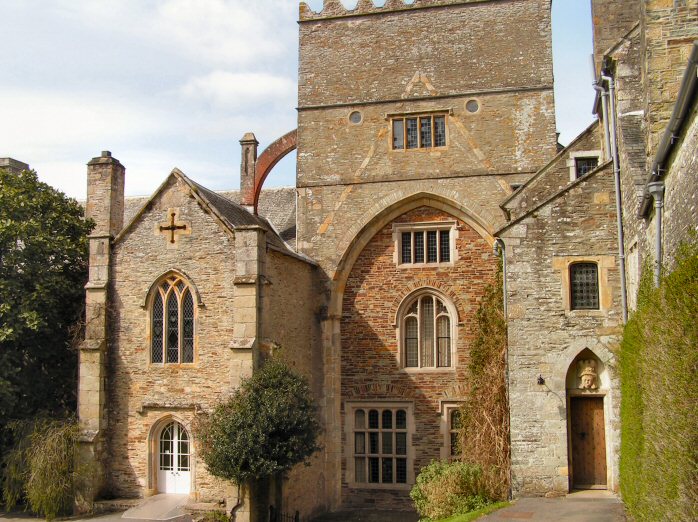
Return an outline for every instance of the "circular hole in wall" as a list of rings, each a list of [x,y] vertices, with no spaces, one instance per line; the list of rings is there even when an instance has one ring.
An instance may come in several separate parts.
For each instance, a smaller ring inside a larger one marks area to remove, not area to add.
[[[362,122],[362,116],[361,112],[357,111],[354,111],[350,113],[349,117],[349,121],[354,124],[358,124]]]
[[[471,99],[466,102],[465,106],[466,110],[470,113],[474,113],[478,112],[480,107],[478,101],[474,99]]]

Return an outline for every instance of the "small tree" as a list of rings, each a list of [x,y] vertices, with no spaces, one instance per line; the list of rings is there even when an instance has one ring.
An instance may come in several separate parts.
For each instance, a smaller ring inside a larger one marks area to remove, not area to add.
[[[289,470],[295,465],[306,460],[319,449],[317,439],[321,430],[306,379],[294,373],[281,361],[271,359],[250,378],[245,380],[229,399],[218,405],[211,415],[199,419],[196,427],[197,437],[200,443],[200,454],[212,474],[242,485],[252,480],[271,477]]]

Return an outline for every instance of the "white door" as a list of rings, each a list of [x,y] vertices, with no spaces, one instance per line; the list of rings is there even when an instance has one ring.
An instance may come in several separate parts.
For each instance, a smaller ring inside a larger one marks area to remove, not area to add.
[[[171,422],[162,430],[159,441],[158,491],[162,493],[186,494],[190,492],[191,471],[190,462],[190,439],[185,429],[179,422]]]

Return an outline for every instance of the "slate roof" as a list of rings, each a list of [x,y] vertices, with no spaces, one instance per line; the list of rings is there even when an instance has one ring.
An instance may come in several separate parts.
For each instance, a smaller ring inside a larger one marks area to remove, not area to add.
[[[258,210],[261,220],[237,205],[241,199],[239,190],[216,192],[208,189],[192,181],[197,188],[233,225],[260,225],[268,229],[270,224],[281,238],[295,250],[296,244],[296,217],[295,188],[290,187],[263,189],[260,196]],[[124,223],[129,223],[137,213],[149,199],[149,196],[125,197]]]

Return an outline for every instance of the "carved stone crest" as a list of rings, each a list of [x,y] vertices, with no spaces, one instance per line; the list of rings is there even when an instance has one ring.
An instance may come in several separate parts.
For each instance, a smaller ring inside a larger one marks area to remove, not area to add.
[[[593,359],[588,359],[578,361],[578,376],[580,380],[579,385],[579,389],[586,390],[594,390],[598,388],[597,382],[598,378],[597,369],[597,362]]]

